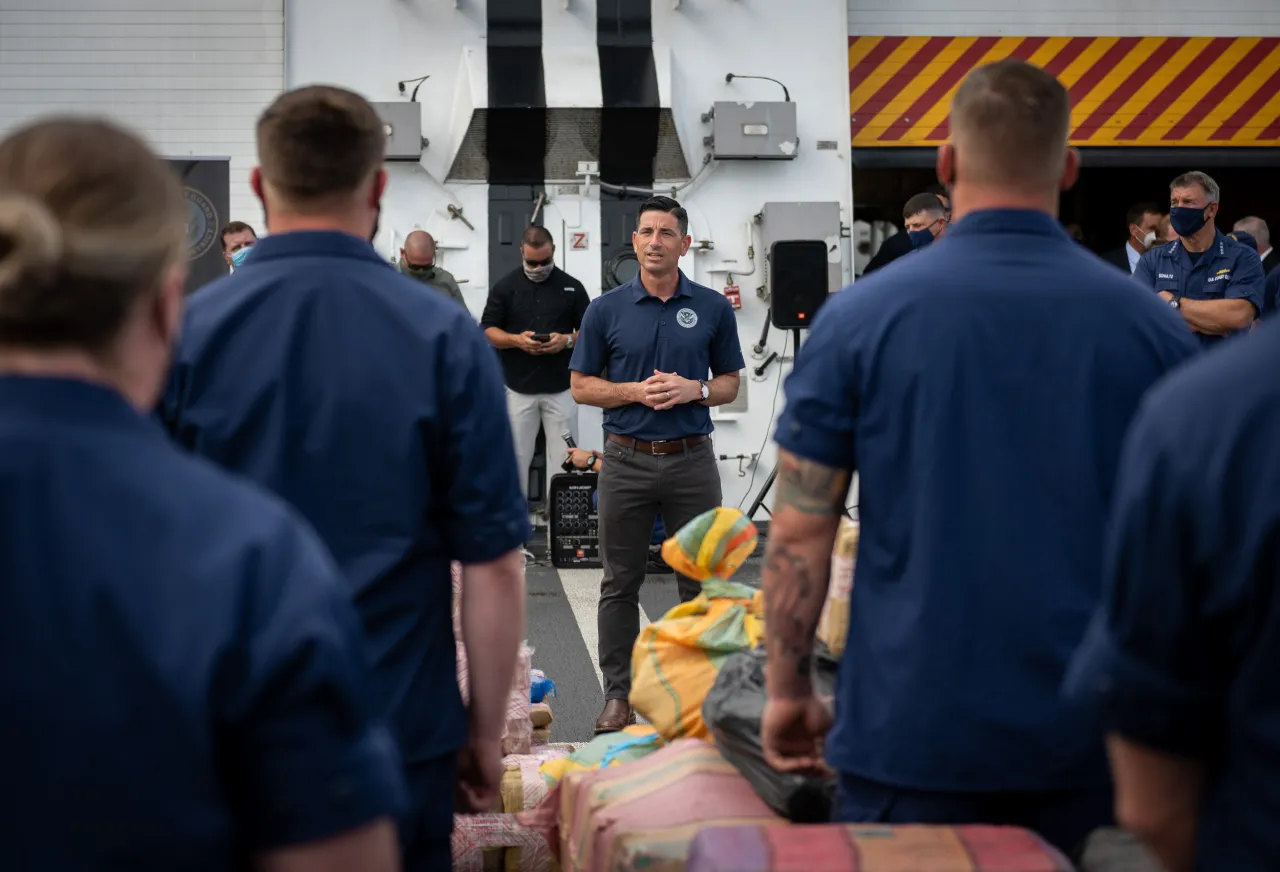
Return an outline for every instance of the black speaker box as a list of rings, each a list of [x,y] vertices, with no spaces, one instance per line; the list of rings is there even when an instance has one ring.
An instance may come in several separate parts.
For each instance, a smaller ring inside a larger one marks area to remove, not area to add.
[[[818,310],[828,298],[829,269],[826,242],[819,240],[795,240],[773,242],[769,255],[769,271],[771,287],[771,323],[776,329],[800,329],[809,327]]]

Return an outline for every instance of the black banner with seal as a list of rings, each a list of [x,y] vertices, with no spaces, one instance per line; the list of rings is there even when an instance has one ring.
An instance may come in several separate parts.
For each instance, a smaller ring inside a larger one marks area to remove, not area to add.
[[[189,259],[188,293],[228,274],[229,268],[223,256],[221,242],[221,229],[229,220],[229,158],[188,158],[167,160],[170,166],[180,177],[187,209],[187,236]]]

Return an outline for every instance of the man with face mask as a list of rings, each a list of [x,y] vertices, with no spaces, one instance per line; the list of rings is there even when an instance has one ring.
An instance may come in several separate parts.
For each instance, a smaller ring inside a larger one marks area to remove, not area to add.
[[[490,343],[499,350],[506,382],[508,413],[515,442],[517,464],[527,497],[529,474],[540,426],[545,434],[548,462],[558,462],[570,449],[560,437],[566,431],[578,440],[578,412],[570,390],[569,365],[578,331],[590,299],[582,283],[555,266],[555,247],[550,233],[542,226],[529,226],[524,233],[521,246],[522,266],[492,284],[480,322]]]
[[[257,241],[256,233],[252,227],[246,223],[238,221],[234,221],[227,224],[222,230],[221,235],[222,251],[224,259],[233,271],[241,267]]]
[[[1179,312],[1203,346],[1211,346],[1230,336],[1244,333],[1264,308],[1264,277],[1262,265],[1257,253],[1218,231],[1215,221],[1219,207],[1220,190],[1216,182],[1204,172],[1192,171],[1175,178],[1170,185],[1170,223],[1178,237],[1175,241],[1155,247],[1143,255],[1133,274],[1134,278]]]
[[[931,192],[914,195],[903,208],[904,226],[914,250],[928,246],[943,232],[947,224],[947,210],[940,198]]]
[[[936,185],[912,197],[904,207],[904,229],[885,240],[864,269],[861,276],[866,276],[914,250],[916,241],[925,242],[923,234],[919,232],[913,241],[911,228],[905,224],[912,217],[922,213],[932,202],[927,198],[931,196],[937,200],[941,208],[941,213],[944,217],[949,215],[950,205],[944,186]],[[938,235],[930,231],[930,241]],[[945,226],[945,221],[939,226]]]
[[[1125,245],[1102,255],[1104,260],[1131,274],[1135,271],[1142,255],[1159,241],[1160,228],[1164,213],[1155,203],[1143,202],[1130,207],[1126,217],[1129,235]]]
[[[443,292],[465,308],[466,304],[454,275],[436,265],[436,244],[434,239],[427,231],[415,230],[408,235],[400,251],[399,267],[402,273]]]
[[[510,688],[523,629],[524,586],[522,548],[528,533],[527,509],[519,487],[499,363],[469,316],[450,301],[398,273],[372,243],[387,182],[383,123],[370,103],[349,90],[315,86],[283,93],[262,115],[256,128],[260,164],[249,181],[263,205],[271,234],[257,245],[249,266],[193,295],[160,417],[181,446],[275,493],[299,510],[330,548],[360,614],[375,678],[367,692],[394,732],[411,797],[400,828],[405,871],[449,869],[456,791],[473,812],[490,810],[503,776],[501,745]],[[465,708],[457,684],[450,563],[463,565],[462,636],[469,664],[470,706]],[[342,806],[355,798],[339,785],[314,801]]]

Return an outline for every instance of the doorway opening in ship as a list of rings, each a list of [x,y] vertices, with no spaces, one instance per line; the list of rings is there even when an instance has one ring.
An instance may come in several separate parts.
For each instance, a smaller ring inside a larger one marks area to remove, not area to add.
[[[1274,240],[1280,238],[1280,149],[1240,147],[1232,148],[1093,148],[1081,148],[1082,170],[1078,183],[1060,198],[1060,219],[1064,225],[1078,225],[1083,243],[1098,254],[1122,246],[1127,238],[1126,212],[1132,204],[1149,201],[1168,206],[1168,183],[1183,171],[1202,170],[1212,176],[1222,190],[1218,226],[1227,232],[1242,217],[1255,214],[1268,222]],[[933,167],[936,150],[932,148],[853,149],[854,275],[859,277],[883,241],[902,227],[902,206],[912,196],[938,183]]]

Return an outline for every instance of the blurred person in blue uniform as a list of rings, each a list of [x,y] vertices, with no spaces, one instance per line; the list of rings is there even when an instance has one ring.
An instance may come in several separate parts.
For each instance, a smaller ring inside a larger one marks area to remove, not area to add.
[[[1144,392],[1161,376],[1194,354],[1197,347],[1177,314],[1072,239],[1055,218],[1060,194],[1078,178],[1078,156],[1067,144],[1070,110],[1067,92],[1053,76],[1020,60],[1005,60],[972,72],[956,93],[950,114],[953,141],[938,151],[938,176],[951,186],[953,219],[944,238],[824,305],[786,383],[786,406],[776,432],[780,460],[763,575],[768,627],[767,704],[761,733],[767,757],[780,771],[818,768],[826,762],[839,773],[838,819],[851,822],[1016,825],[1030,828],[1069,854],[1079,849],[1090,832],[1112,821],[1111,787],[1098,712],[1059,695],[1064,673],[1100,596],[1104,523],[1122,438]],[[825,599],[833,544],[854,469],[859,473],[860,539],[849,631],[835,702],[835,729],[810,680],[814,632]]]
[[[1206,173],[1195,171],[1178,176],[1170,184],[1170,223],[1178,238],[1172,242],[1154,247],[1143,255],[1132,276],[1145,287],[1153,289],[1166,304],[1180,313],[1203,347],[1211,346],[1230,336],[1244,333],[1264,308],[1264,273],[1257,252],[1222,234],[1216,227],[1221,189]]]
[[[0,520],[0,642],[5,668],[0,674],[0,741],[5,798],[0,804],[0,868],[46,872],[256,870],[268,872],[392,872],[399,868],[393,819],[405,798],[395,743],[374,715],[360,627],[337,568],[312,530],[283,502],[176,449],[149,416],[163,384],[181,318],[187,263],[185,208],[177,178],[137,137],[102,121],[53,119],[22,128],[0,144]]]
[[[1275,719],[1280,703],[1275,664],[1280,663],[1280,601],[1275,592],[1280,562],[1280,459],[1266,448],[1280,440],[1280,327],[1268,322],[1249,338],[1195,362],[1150,391],[1128,435],[1115,491],[1106,553],[1104,601],[1081,647],[1066,686],[1071,696],[1101,704],[1116,785],[1118,822],[1142,839],[1170,872],[1219,870],[1266,872],[1280,868],[1280,730]]]
[[[498,361],[467,312],[433,288],[401,274],[371,247],[386,183],[383,126],[374,108],[356,94],[336,88],[308,87],[285,93],[262,114],[257,131],[260,164],[250,182],[263,203],[270,231],[240,271],[194,294],[162,416],[177,442],[277,493],[298,508],[314,525],[344,571],[367,634],[377,700],[389,715],[404,758],[413,808],[402,822],[406,869],[449,869],[456,779],[471,810],[490,810],[502,778],[500,743],[524,615],[523,546],[529,526],[520,490]],[[471,681],[469,713],[459,697],[451,611],[450,560],[464,564],[462,623]]]
[[[1264,307],[1260,317],[1265,320],[1271,320],[1280,310],[1280,270],[1273,270],[1266,278],[1264,288]]]

